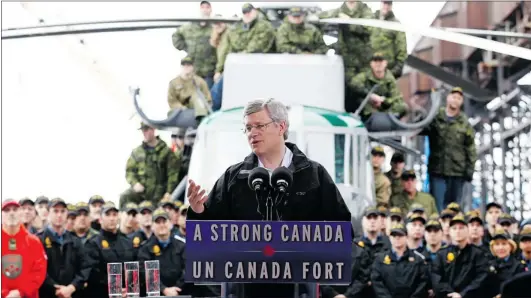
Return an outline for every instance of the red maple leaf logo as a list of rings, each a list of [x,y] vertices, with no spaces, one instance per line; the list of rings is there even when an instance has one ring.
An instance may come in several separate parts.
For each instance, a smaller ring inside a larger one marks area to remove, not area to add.
[[[270,257],[274,255],[275,253],[275,251],[273,247],[269,245],[266,245],[263,250],[263,254],[267,257]]]

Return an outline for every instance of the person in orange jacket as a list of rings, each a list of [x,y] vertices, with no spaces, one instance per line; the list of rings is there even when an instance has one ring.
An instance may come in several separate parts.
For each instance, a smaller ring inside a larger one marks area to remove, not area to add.
[[[47,258],[43,247],[39,239],[35,236],[29,233],[22,223],[19,203],[9,198],[2,203],[2,233],[1,266],[2,270],[1,283],[1,298],[39,298],[38,290],[43,283],[47,272]]]

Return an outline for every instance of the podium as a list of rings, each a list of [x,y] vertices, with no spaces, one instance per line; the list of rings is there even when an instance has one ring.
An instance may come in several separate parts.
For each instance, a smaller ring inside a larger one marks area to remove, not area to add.
[[[351,277],[352,228],[350,222],[312,222],[252,221],[203,221],[187,220],[186,252],[186,270],[185,281],[200,284],[222,284],[222,298],[245,298],[245,289],[250,284],[272,283],[293,284],[293,298],[318,297],[318,284],[343,285],[350,285]],[[308,293],[302,296],[301,286],[305,286]]]

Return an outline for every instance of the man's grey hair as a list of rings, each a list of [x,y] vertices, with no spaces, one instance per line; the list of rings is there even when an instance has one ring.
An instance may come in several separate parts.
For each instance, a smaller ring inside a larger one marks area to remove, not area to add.
[[[261,111],[265,110],[272,121],[278,124],[284,121],[286,126],[286,130],[284,133],[284,140],[287,140],[289,127],[288,110],[286,106],[280,102],[274,99],[268,99],[266,100],[260,99],[248,102],[244,109],[244,117]]]

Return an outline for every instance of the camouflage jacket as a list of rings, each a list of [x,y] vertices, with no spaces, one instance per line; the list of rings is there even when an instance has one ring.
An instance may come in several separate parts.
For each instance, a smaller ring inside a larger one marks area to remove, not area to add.
[[[154,197],[162,198],[165,193],[172,193],[179,182],[179,170],[180,166],[178,158],[170,149],[164,141],[157,137],[158,141],[157,145],[153,149],[144,143],[133,150],[126,164],[126,180],[132,186],[138,182],[144,186],[144,194]]]
[[[391,207],[398,207],[404,212],[403,216],[405,217],[409,211],[411,206],[416,203],[417,203],[423,206],[426,215],[429,216],[435,213],[436,214],[438,213],[436,205],[435,200],[430,194],[422,192],[417,191],[415,195],[412,200],[406,192],[402,191],[401,193],[395,194],[391,197],[390,202]]]
[[[391,194],[393,195],[402,192],[403,190],[402,180],[400,175],[396,176],[394,174],[391,169],[390,171],[389,171],[385,173],[386,177],[390,180],[391,184]]]
[[[355,69],[355,72],[359,72],[365,70],[369,65],[370,60],[372,56],[372,52],[370,42],[370,38],[371,32],[369,27],[354,25],[340,25],[338,33],[338,41],[336,50],[336,54],[341,55],[344,61],[345,68],[350,69]],[[338,18],[341,13],[348,15],[351,18],[364,18],[371,19],[373,18],[373,14],[370,8],[364,3],[358,0],[356,8],[351,11],[344,2],[340,8],[322,12],[318,15],[320,19],[331,18]]]
[[[204,116],[208,114],[208,110],[205,106],[203,101],[198,93],[198,89],[200,90],[205,100],[211,105],[212,101],[210,92],[206,81],[202,78],[194,74],[193,78],[186,79],[179,76],[170,81],[168,91],[168,104],[170,109],[187,108],[193,108],[196,112],[196,116]]]
[[[223,69],[226,58],[229,53],[267,53],[271,51],[274,45],[275,39],[275,30],[269,22],[261,19],[256,19],[249,24],[239,23],[230,28],[228,33],[223,38],[218,48],[219,54],[216,68],[216,72],[223,72]]]
[[[390,71],[386,70],[385,76],[381,79],[377,79],[371,70],[367,70],[367,71],[360,73],[350,80],[349,85],[354,93],[360,97],[359,100],[360,104],[374,85],[379,84],[373,93],[377,95],[385,97],[385,99],[377,111],[384,112],[390,112],[398,114],[402,117],[406,112],[406,105],[398,88],[396,80]],[[362,114],[366,117],[376,110],[368,102],[364,108]]]
[[[213,76],[217,60],[216,50],[209,42],[211,36],[212,28],[209,24],[202,26],[199,24],[191,23],[178,28],[172,36],[173,45],[176,49],[184,51],[194,60],[194,67],[197,75],[202,77]]]
[[[389,207],[389,201],[391,193],[390,192],[391,188],[391,184],[389,180],[382,171],[378,169],[374,169],[374,178],[375,188],[376,202],[378,207],[381,206]]]
[[[472,179],[477,158],[477,153],[475,143],[475,132],[473,128],[469,123],[466,115],[462,112],[453,119],[448,119],[445,108],[443,106],[433,121],[421,134],[427,135],[429,139],[430,153],[428,164],[428,173],[433,174],[447,176],[462,177],[466,179]]]
[[[276,48],[277,52],[282,53],[300,54],[303,53],[325,54],[328,49],[324,41],[322,33],[314,25],[306,23],[298,24],[292,24],[288,22],[284,22],[277,30],[276,37]]]
[[[404,63],[408,55],[407,52],[406,36],[404,32],[389,30],[373,27],[371,30],[371,45],[374,52],[379,52],[383,54],[388,62],[388,68],[396,78],[401,76]],[[383,18],[387,21],[400,22],[396,18],[393,12],[388,12],[390,13]],[[375,18],[379,19],[380,15],[380,11],[376,11]]]

